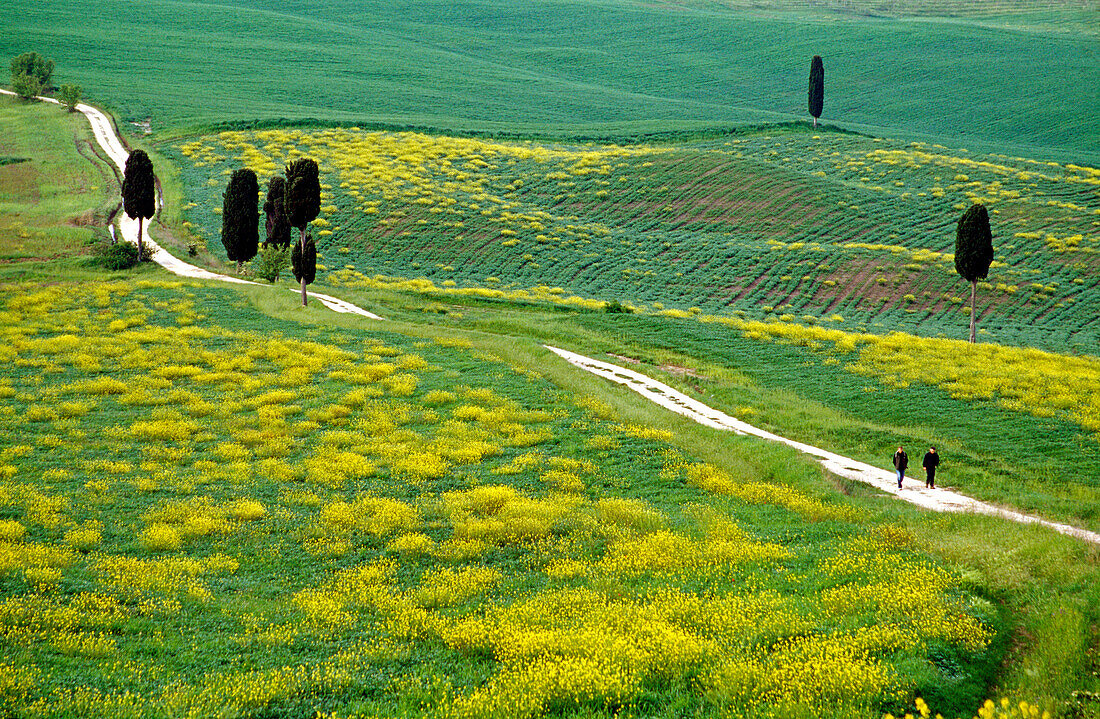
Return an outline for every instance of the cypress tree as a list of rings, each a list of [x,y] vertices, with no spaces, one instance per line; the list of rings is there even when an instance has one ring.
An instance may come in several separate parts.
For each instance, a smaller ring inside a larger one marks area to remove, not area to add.
[[[129,217],[138,219],[138,253],[139,261],[144,260],[143,237],[143,220],[153,217],[155,210],[155,175],[151,161],[143,150],[135,149],[128,157],[125,166],[122,187],[124,210]]]
[[[286,186],[285,178],[277,175],[271,178],[263,208],[266,216],[265,221],[266,238],[265,247],[271,245],[284,248],[289,247],[291,236],[291,226],[285,213],[284,198]]]
[[[306,233],[304,243],[295,243],[291,251],[291,266],[295,279],[300,282],[303,288],[314,281],[316,270],[316,247],[311,234]]]
[[[815,55],[812,60],[808,88],[808,101],[809,111],[814,119],[814,127],[816,128],[818,118],[820,117],[823,107],[823,97],[824,91],[823,84],[824,74],[822,58]]]
[[[241,273],[243,263],[250,260],[256,256],[258,247],[258,181],[254,170],[245,168],[233,171],[223,196],[222,230],[221,238],[229,259],[237,262],[237,274]]]
[[[955,250],[955,265],[957,273],[972,284],[969,341],[973,344],[976,340],[976,317],[975,306],[977,280],[986,278],[994,256],[991,231],[987,209],[983,204],[979,203],[970,207],[961,217],[957,226]]]
[[[316,162],[306,157],[285,166],[286,184],[284,199],[285,214],[291,227],[297,228],[300,234],[299,254],[306,255],[306,234],[305,229],[309,222],[316,218],[320,210],[320,194],[319,171]],[[295,272],[301,283],[301,294],[303,307],[307,304],[305,273],[301,277]]]

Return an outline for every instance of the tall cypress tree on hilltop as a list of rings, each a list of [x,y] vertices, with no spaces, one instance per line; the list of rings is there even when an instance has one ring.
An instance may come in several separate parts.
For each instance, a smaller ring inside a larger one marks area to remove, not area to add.
[[[143,150],[137,149],[130,153],[125,165],[122,188],[124,210],[129,217],[138,219],[138,261],[144,261],[143,234],[143,220],[151,218],[155,212],[155,185],[156,179],[151,161]]]
[[[241,273],[243,263],[250,260],[256,256],[258,247],[258,197],[259,193],[257,176],[253,170],[245,168],[234,171],[229,180],[223,199],[222,227],[221,238],[229,259],[237,263],[237,274]]]
[[[814,128],[816,129],[818,119],[822,113],[824,92],[823,85],[824,74],[822,58],[815,55],[812,60],[808,89],[808,101],[809,111],[814,119]]]
[[[297,228],[300,232],[299,253],[306,255],[306,225],[318,216],[320,209],[320,194],[319,171],[316,161],[307,158],[303,158],[285,166],[286,184],[284,199],[285,214],[291,227]],[[302,305],[307,306],[306,274],[300,276]]]
[[[975,305],[977,280],[986,278],[994,256],[988,212],[984,204],[978,203],[970,207],[959,220],[957,227],[955,251],[955,265],[957,273],[972,284],[969,341],[973,344],[976,340],[976,318]]]

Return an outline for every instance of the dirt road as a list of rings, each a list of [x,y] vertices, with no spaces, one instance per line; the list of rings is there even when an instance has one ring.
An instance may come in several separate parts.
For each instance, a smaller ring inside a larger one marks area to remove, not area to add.
[[[871,485],[900,499],[930,510],[944,512],[973,512],[1006,518],[1020,523],[1039,524],[1083,540],[1100,544],[1100,534],[1091,531],[997,507],[951,490],[925,489],[923,479],[907,480],[899,491],[893,470],[872,466],[807,444],[794,441],[757,428],[708,406],[652,378],[629,369],[547,345],[547,349],[579,368],[625,386],[657,404],[706,426],[786,444],[814,458],[827,470],[838,476]]]

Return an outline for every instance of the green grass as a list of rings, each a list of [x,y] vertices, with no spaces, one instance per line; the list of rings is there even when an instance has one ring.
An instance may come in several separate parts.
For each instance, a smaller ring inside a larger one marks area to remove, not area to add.
[[[801,347],[752,340],[731,329],[667,318],[507,307],[498,304],[451,302],[354,292],[347,296],[390,318],[414,325],[429,322],[433,333],[445,328],[479,330],[500,338],[502,344],[524,336],[598,357],[615,354],[641,360],[637,368],[719,409],[765,429],[888,469],[894,448],[903,443],[915,456],[931,445],[938,446],[945,463],[939,475],[940,483],[984,500],[1100,531],[1100,492],[1094,467],[1100,458],[1097,442],[1072,422],[1005,410],[990,402],[962,402],[935,388],[917,385],[899,389],[850,372]],[[679,377],[660,367],[688,368],[700,376]],[[909,475],[919,480],[919,469]]]
[[[643,438],[617,422],[614,409],[571,393],[523,365],[490,354],[493,343],[469,337],[467,347],[402,335],[379,323],[330,323],[316,312],[288,322],[258,313],[249,299],[288,308],[293,299],[199,283],[121,282],[60,286],[25,284],[5,291],[7,359],[11,368],[1,390],[3,572],[0,576],[0,622],[5,660],[16,664],[4,701],[18,716],[35,711],[107,713],[127,703],[140,715],[229,708],[244,716],[358,709],[412,716],[399,685],[415,676],[449,684],[436,715],[510,669],[507,662],[451,639],[465,621],[577,590],[594,589],[610,606],[658,604],[659,592],[780,602],[775,611],[812,616],[812,634],[845,636],[863,625],[871,641],[889,617],[906,617],[889,605],[838,609],[828,594],[865,583],[880,593],[882,578],[850,561],[868,562],[910,587],[913,573],[935,579],[937,571],[904,534],[862,549],[875,527],[837,491],[810,490],[822,500],[748,500],[708,494],[668,467],[699,458],[663,438]],[[959,714],[981,701],[1004,643],[976,647],[935,633],[915,644],[872,653],[903,678],[864,698],[833,696],[820,715],[874,716],[963,673],[972,681],[939,704]],[[674,570],[561,578],[547,568],[556,560],[598,562],[622,541],[666,529],[704,542],[712,530],[696,516],[734,523],[758,542],[782,547],[782,561],[745,560],[685,573]],[[609,696],[627,712],[675,716],[680,706],[718,717],[724,703],[692,687],[692,677],[707,668],[692,659],[689,673],[643,670],[643,688]],[[728,444],[719,464],[739,487],[766,477],[770,488],[812,486],[819,472],[785,449],[743,440]],[[567,511],[550,527],[539,516],[490,518],[478,534],[448,496],[500,484]],[[325,612],[324,596],[337,602],[349,572],[394,559],[397,573],[380,600],[346,598],[338,617]],[[956,573],[948,575],[944,603],[951,623],[973,615],[994,631],[1005,625],[1001,613]],[[378,530],[341,520],[340,507],[380,498],[414,509],[418,516]],[[498,571],[500,578],[468,596],[423,600],[435,571]],[[590,510],[610,498],[635,500],[644,510],[635,529],[616,528]],[[770,627],[719,641],[765,656],[793,630]],[[562,496],[547,484],[548,468],[582,464],[583,488]],[[392,544],[404,532],[424,533],[438,550],[409,555]],[[562,715],[609,714],[607,706],[564,694]],[[446,459],[444,472],[407,458],[419,453]],[[236,519],[232,508],[244,500],[262,509],[257,516]],[[494,539],[502,521],[530,539]],[[674,653],[682,639],[657,636],[652,640]],[[835,671],[849,671],[848,658],[829,658]],[[471,408],[505,418],[469,420]],[[369,372],[381,366],[399,373],[370,379]],[[635,630],[643,636],[652,620],[643,613]],[[593,435],[608,440],[602,450],[587,445]],[[682,632],[707,631],[680,619]],[[215,562],[189,569],[176,561]],[[472,549],[457,540],[486,538]],[[127,561],[119,575],[106,568]],[[956,664],[936,659],[946,650]],[[161,681],[166,672],[184,683]]]
[[[416,300],[414,314],[431,321],[645,359],[658,366],[667,355],[715,379],[698,385],[722,409],[794,438],[884,466],[895,446],[937,446],[950,460],[940,480],[982,499],[1099,529],[1098,442],[1068,416],[1043,417],[985,402],[954,399],[946,390],[916,383],[904,388],[848,371],[857,355],[760,342],[719,324],[652,316],[661,307],[750,319],[779,319],[853,332],[905,331],[925,337],[963,337],[967,326],[962,299],[967,289],[950,262],[955,219],[968,202],[982,198],[993,210],[998,263],[981,289],[981,340],[1071,353],[1092,352],[1100,338],[1094,307],[1098,292],[1095,178],[1090,169],[821,131],[772,127],[698,142],[621,149],[544,143],[487,143],[426,136],[368,135],[351,131],[272,131],[186,138],[161,146],[180,163],[188,233],[216,238],[220,195],[226,173],[246,161],[270,173],[295,151],[320,158],[326,192],[320,256],[331,286],[391,319],[399,295],[379,304],[379,288],[412,288],[412,284],[372,280],[376,274],[430,279],[433,300]],[[550,300],[568,295],[629,302],[648,310],[648,316],[543,310],[509,311],[500,302],[464,303],[461,290],[508,292],[537,285]],[[364,181],[355,161],[377,157],[377,178]],[[1057,244],[1074,234],[1082,239],[1077,247]],[[253,153],[273,157],[266,166]]]
[[[1028,452],[979,430],[1005,417],[926,393],[868,394],[849,417],[834,409],[856,391],[835,368],[810,363],[799,349],[716,336],[711,328],[657,317],[615,317],[572,310],[385,291],[347,293],[392,319],[383,325],[296,306],[293,294],[258,288],[125,282],[106,303],[95,293],[120,274],[96,273],[71,258],[55,264],[33,259],[4,265],[4,299],[16,313],[28,312],[26,325],[4,314],[7,364],[0,416],[6,441],[4,463],[16,469],[7,479],[2,519],[27,523],[27,544],[61,547],[68,531],[101,522],[101,543],[91,554],[76,556],[56,582],[49,572],[8,571],[0,582],[9,630],[0,641],[0,657],[19,668],[5,686],[7,708],[41,696],[55,715],[223,710],[236,707],[249,716],[313,714],[318,709],[422,716],[425,704],[479,686],[498,669],[485,655],[457,656],[437,640],[387,647],[388,616],[361,614],[355,630],[337,636],[299,632],[292,643],[279,642],[279,633],[304,625],[287,596],[324,583],[344,568],[387,555],[386,543],[365,533],[353,537],[347,554],[313,555],[318,507],[290,496],[312,491],[322,504],[351,499],[364,490],[408,500],[501,479],[491,471],[520,450],[414,488],[389,471],[329,489],[305,478],[279,479],[230,463],[197,465],[194,457],[238,452],[222,443],[281,444],[279,423],[265,425],[247,406],[252,394],[281,384],[283,368],[300,363],[310,341],[313,360],[338,349],[367,360],[375,340],[431,360],[414,398],[385,397],[390,404],[418,401],[427,390],[486,385],[523,408],[546,411],[555,439],[542,448],[559,456],[588,457],[587,439],[621,421],[670,430],[670,441],[629,438],[599,458],[602,471],[585,487],[589,497],[641,497],[667,515],[670,528],[698,532],[684,502],[710,505],[765,541],[778,542],[796,553],[785,576],[750,566],[730,584],[758,586],[801,602],[830,584],[814,570],[849,537],[889,536],[896,555],[951,571],[954,597],[999,630],[987,652],[971,653],[937,643],[885,658],[909,681],[907,695],[860,710],[867,716],[904,711],[917,692],[947,715],[972,716],[980,697],[1006,693],[1073,716],[1096,717],[1096,708],[1070,692],[1100,690],[1095,674],[1100,581],[1097,549],[1044,530],[989,518],[925,514],[864,487],[827,476],[789,450],[703,428],[549,357],[536,343],[546,339],[581,350],[620,352],[661,364],[671,361],[709,372],[704,399],[727,407],[751,402],[774,430],[852,444],[874,458],[877,443],[892,444],[899,436],[960,437],[956,456],[977,468],[994,453],[1008,477],[1029,470]],[[107,554],[153,560],[174,556],[141,546],[140,536],[152,513],[196,496],[219,504],[250,496],[266,504],[269,518],[194,537],[179,556],[199,559],[223,552],[240,560],[236,572],[209,572],[193,581],[197,595],[172,586],[150,590],[143,605],[117,586],[109,588],[91,563]],[[853,513],[848,521],[810,519],[780,506],[745,504],[660,477],[662,449],[716,465],[742,481],[766,480]],[[326,374],[345,360],[306,361],[317,380],[296,386],[294,422],[314,416],[322,427],[301,426],[301,439],[283,447],[295,468],[348,428],[330,408],[359,383]],[[461,605],[450,613],[477,612],[545,587],[537,553],[496,548],[482,560],[508,574],[507,591]],[[216,412],[189,441],[142,442],[134,424],[182,410],[183,404],[161,405],[164,382],[200,397],[186,401],[201,417],[210,404]],[[688,684],[655,682],[619,715],[717,714]],[[40,608],[61,608],[84,592],[120,593],[126,614],[99,625],[61,626],[65,613],[24,621]],[[274,680],[273,669],[328,662],[349,647],[364,651],[352,677],[286,685]],[[129,379],[125,397],[86,397],[70,386],[101,374]],[[433,562],[403,562],[397,588],[415,592]],[[1066,431],[1014,416],[1012,431],[1027,441]],[[109,370],[95,369],[65,335],[90,338],[82,346],[110,353]],[[613,599],[660,584],[603,582],[596,587]],[[922,596],[917,592],[890,597],[885,617],[900,617]],[[451,528],[445,516],[428,513],[424,531],[444,542]],[[70,641],[98,630],[115,644],[112,652]],[[891,399],[931,401],[929,408],[888,415]],[[508,474],[523,491],[544,491],[537,473]],[[434,424],[421,407],[407,428],[429,437]],[[812,716],[852,716],[850,708],[826,704],[805,711]],[[604,551],[563,526],[554,536],[572,536],[589,558]],[[202,382],[165,367],[186,362],[204,367]],[[612,713],[598,703],[559,713],[591,717]],[[728,591],[726,583],[692,580],[681,589]],[[51,419],[48,409],[83,400],[92,405]],[[279,354],[263,343],[279,334],[295,351]],[[167,279],[154,268],[141,267],[135,278]],[[66,292],[51,288],[60,280],[82,283]],[[26,637],[45,626],[56,630],[31,642]],[[129,688],[142,698],[122,700],[117,692]],[[1035,506],[1053,503],[1045,486]],[[107,456],[130,466],[96,465]],[[1,154],[34,157],[36,153],[6,150]],[[245,698],[234,689],[258,688]]]
[[[151,1],[136,16],[129,4],[116,0],[98,3],[93,14],[75,0],[43,4],[18,1],[9,8],[8,32],[0,40],[0,56],[9,57],[32,47],[58,62],[56,82],[78,82],[89,98],[114,110],[123,123],[151,118],[154,131],[215,122],[312,118],[441,128],[624,136],[806,118],[806,81],[811,56],[823,55],[826,71],[824,120],[909,138],[948,138],[951,143],[1095,162],[1097,133],[1084,108],[1099,77],[1088,51],[1095,38],[1092,11],[1060,5],[1018,14],[1011,5],[1001,5],[1002,16],[922,17],[890,16],[818,12],[784,3],[746,9],[715,3],[646,5],[624,1],[552,0],[519,4],[494,0],[401,4],[344,0],[319,4]],[[950,14],[970,4],[940,6]]]
[[[0,260],[55,259],[83,254],[87,243],[94,238],[94,228],[103,224],[106,216],[117,202],[118,184],[113,174],[101,163],[88,162],[99,150],[83,115],[71,115],[55,105],[42,103],[29,104],[3,95],[0,99],[0,154],[11,162],[0,163]],[[56,142],[44,143],[42,137],[56,138]]]

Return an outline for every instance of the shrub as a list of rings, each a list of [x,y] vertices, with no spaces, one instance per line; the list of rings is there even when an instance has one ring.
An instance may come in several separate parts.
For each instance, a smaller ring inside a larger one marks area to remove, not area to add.
[[[14,92],[21,98],[29,100],[33,99],[43,91],[43,86],[35,76],[25,75],[12,76],[11,86]]]
[[[622,305],[617,299],[604,303],[604,312],[609,313],[632,313],[633,311],[630,307]]]
[[[79,85],[69,84],[61,84],[58,95],[59,100],[67,107],[69,112],[75,112],[78,104],[80,104],[82,97],[82,89]]]
[[[263,246],[256,259],[252,264],[255,275],[271,283],[276,282],[281,274],[286,270],[289,260],[289,248],[272,244],[268,244]]]
[[[94,264],[108,270],[123,270],[133,268],[138,262],[138,251],[136,246],[128,242],[118,242],[108,243],[99,244],[94,254]]]
[[[253,521],[261,519],[267,514],[266,510],[261,503],[253,500],[242,499],[237,501],[230,506],[230,513],[237,521]]]
[[[140,538],[142,544],[148,551],[172,551],[177,550],[182,546],[182,541],[178,531],[174,528],[165,524],[154,524],[143,531]]]
[[[0,540],[10,542],[16,542],[22,540],[26,532],[25,526],[19,522],[14,520],[0,520]]]
[[[70,530],[66,534],[64,540],[71,547],[82,552],[88,552],[95,547],[100,544],[102,537],[101,532],[97,529],[93,527],[87,527]]]

